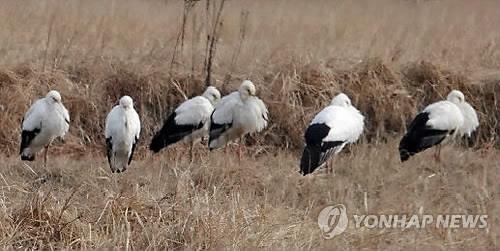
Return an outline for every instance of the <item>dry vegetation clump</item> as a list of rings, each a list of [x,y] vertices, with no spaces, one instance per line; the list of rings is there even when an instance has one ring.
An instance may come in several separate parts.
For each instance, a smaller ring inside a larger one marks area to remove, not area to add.
[[[74,232],[82,231],[81,225],[77,222],[81,216],[77,210],[68,210],[69,204],[75,193],[68,193],[68,197],[63,200],[61,205],[53,196],[51,191],[37,191],[30,193],[23,206],[12,212],[10,218],[5,222],[17,227],[16,232],[12,232],[11,244],[13,248],[37,248],[43,243],[63,243],[68,246],[78,238],[74,234]]]
[[[411,118],[426,105],[437,100],[445,99],[448,92],[453,89],[459,89],[464,92],[469,102],[478,110],[481,126],[476,136],[478,144],[494,142],[498,144],[496,136],[499,132],[496,119],[500,114],[496,105],[498,89],[496,80],[475,84],[462,73],[444,69],[440,66],[425,62],[409,64],[402,69],[378,59],[368,59],[349,70],[335,70],[320,64],[299,66],[290,69],[290,65],[278,66],[273,78],[264,77],[262,82],[256,81],[260,89],[259,94],[268,105],[271,116],[271,125],[264,135],[261,143],[275,146],[298,147],[302,145],[303,129],[316,113],[329,102],[337,92],[345,92],[366,117],[366,136],[370,141],[384,140],[388,137],[403,133]],[[165,118],[183,99],[202,94],[204,88],[203,81],[197,76],[177,74],[175,77],[158,69],[151,69],[147,71],[137,71],[137,66],[118,64],[108,68],[86,68],[72,69],[72,71],[41,72],[31,69],[29,73],[19,74],[13,70],[6,70],[2,76],[2,97],[0,101],[2,116],[6,120],[2,125],[2,141],[6,146],[0,150],[9,153],[14,153],[18,143],[19,125],[25,111],[36,98],[41,97],[50,89],[58,89],[63,93],[64,101],[71,114],[72,124],[69,142],[79,145],[74,149],[85,149],[85,145],[92,147],[102,144],[102,133],[106,114],[122,95],[130,95],[135,101],[136,107],[142,119],[145,143]],[[235,79],[220,89],[224,95],[238,88],[240,79]]]
[[[387,136],[405,130],[406,120],[405,122],[406,115],[401,111],[412,111],[415,101],[411,100],[398,72],[387,64],[378,59],[369,59],[360,64],[353,72],[345,73],[343,77],[346,81],[348,95],[353,96],[353,102],[366,114],[367,132],[366,136],[370,139],[383,139]]]

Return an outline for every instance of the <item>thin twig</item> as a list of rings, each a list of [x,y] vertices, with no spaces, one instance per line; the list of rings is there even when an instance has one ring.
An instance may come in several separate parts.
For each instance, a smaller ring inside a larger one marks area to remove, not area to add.
[[[182,20],[181,27],[176,39],[176,43],[175,43],[170,66],[170,70],[171,72],[175,63],[178,48],[180,45],[180,47],[179,51],[182,58],[183,53],[185,34],[187,19],[191,10],[192,10],[198,1],[194,0],[185,0],[184,2],[184,6]]]
[[[213,24],[213,29],[211,34],[209,38],[210,39],[210,43],[206,68],[206,74],[205,85],[210,87],[211,83],[211,75],[213,62],[215,55],[216,50],[216,46],[218,39],[218,34],[219,28],[222,24],[222,21],[220,20],[224,5],[225,1],[226,0],[221,0],[215,19],[215,21]]]
[[[47,37],[44,54],[42,67],[42,71],[45,72],[46,68],[47,59],[48,57],[48,53],[50,45],[52,34],[54,21],[56,16],[56,11],[54,11],[50,19],[48,28]]]
[[[240,24],[239,41],[237,46],[235,49],[231,58],[231,63],[229,67],[229,70],[224,80],[223,86],[227,85],[230,82],[232,74],[235,70],[237,61],[242,49],[244,41],[245,41],[247,32],[247,28],[249,12],[247,11],[242,11],[240,15]]]

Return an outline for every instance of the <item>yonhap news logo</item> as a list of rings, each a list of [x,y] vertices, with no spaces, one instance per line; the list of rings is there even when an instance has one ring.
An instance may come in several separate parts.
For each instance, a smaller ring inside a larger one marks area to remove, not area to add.
[[[318,224],[320,228],[325,239],[330,239],[344,232],[348,225],[348,219],[345,205],[339,204],[332,206],[328,206],[322,209],[318,217]]]
[[[363,228],[368,229],[380,229],[384,228],[391,229],[421,229],[430,227],[455,229],[459,228],[464,229],[486,229],[488,226],[488,215],[451,214],[440,214],[436,215],[426,214],[413,214],[415,215],[402,214],[358,215],[354,214],[351,221],[355,229]],[[349,224],[349,218],[345,205],[341,204],[329,206],[322,209],[318,216],[318,224],[325,239],[330,239],[343,233],[347,228]]]

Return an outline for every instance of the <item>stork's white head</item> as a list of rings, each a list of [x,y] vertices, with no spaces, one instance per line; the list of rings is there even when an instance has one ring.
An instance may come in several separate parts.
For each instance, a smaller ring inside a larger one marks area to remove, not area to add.
[[[465,102],[465,98],[463,93],[461,91],[455,90],[453,90],[448,94],[447,99],[449,101],[457,104]]]
[[[55,90],[52,90],[47,93],[46,97],[49,102],[57,103],[61,103],[62,99],[60,94],[59,92]]]
[[[251,96],[255,96],[256,94],[256,89],[253,83],[249,80],[244,80],[239,89],[240,96],[242,100],[246,100],[247,99]]]
[[[213,106],[219,99],[220,101],[221,96],[220,92],[214,87],[213,86],[209,86],[205,91],[202,96],[208,99],[212,104]]]
[[[345,94],[343,93],[339,93],[341,94],[336,95],[332,100],[330,105],[336,106],[340,106],[347,107],[351,106],[351,101],[349,97]]]
[[[119,102],[120,106],[124,108],[125,109],[133,108],[133,99],[129,96],[124,96],[122,97],[121,97]]]

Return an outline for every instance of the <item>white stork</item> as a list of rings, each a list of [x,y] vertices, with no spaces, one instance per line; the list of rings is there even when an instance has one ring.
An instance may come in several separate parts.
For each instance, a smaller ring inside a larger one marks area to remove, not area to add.
[[[332,155],[340,152],[347,144],[356,142],[364,130],[364,117],[351,103],[351,101],[346,94],[340,93],[332,99],[330,105],[325,108],[316,115],[306,130],[305,135],[306,144],[302,155],[300,164],[301,172],[304,176],[311,173],[316,169],[325,164]]]
[[[128,96],[122,96],[119,101],[119,105],[117,105],[108,113],[106,120],[105,133],[108,162],[113,173],[117,172],[118,173],[125,171],[130,164],[140,136],[141,126],[139,116],[134,108],[132,98]]]
[[[211,121],[209,135],[209,149],[211,150],[223,147],[230,142],[249,133],[259,132],[266,128],[268,124],[268,111],[263,101],[256,96],[256,89],[253,83],[245,79],[238,90],[222,98],[215,107],[214,111],[211,116]],[[241,145],[240,143],[239,156],[241,160]]]
[[[428,106],[416,116],[410,125],[407,132],[402,139],[400,143],[399,149],[401,161],[404,162],[417,153],[434,146],[437,146],[435,154],[435,159],[439,162],[441,143],[446,139],[455,136],[465,136],[470,137],[473,131],[475,131],[479,124],[476,112],[465,100],[464,94],[457,90],[453,90],[447,95],[447,100],[439,101]]]
[[[44,162],[45,167],[47,162],[48,149],[53,140],[58,137],[63,138],[69,129],[70,118],[67,110],[62,103],[60,94],[58,91],[52,90],[43,98],[37,100],[29,109],[23,118],[22,125],[21,141],[20,150],[21,160],[33,161],[37,152],[45,147]]]
[[[195,141],[209,134],[208,133],[210,122],[210,117],[214,109],[214,105],[220,100],[221,96],[220,92],[215,87],[209,86],[202,96],[197,96],[186,101],[177,107],[173,113],[171,113],[165,121],[160,131],[156,133],[151,142],[149,148],[155,153],[168,146],[182,140],[191,142],[191,158],[193,158],[193,145]]]

